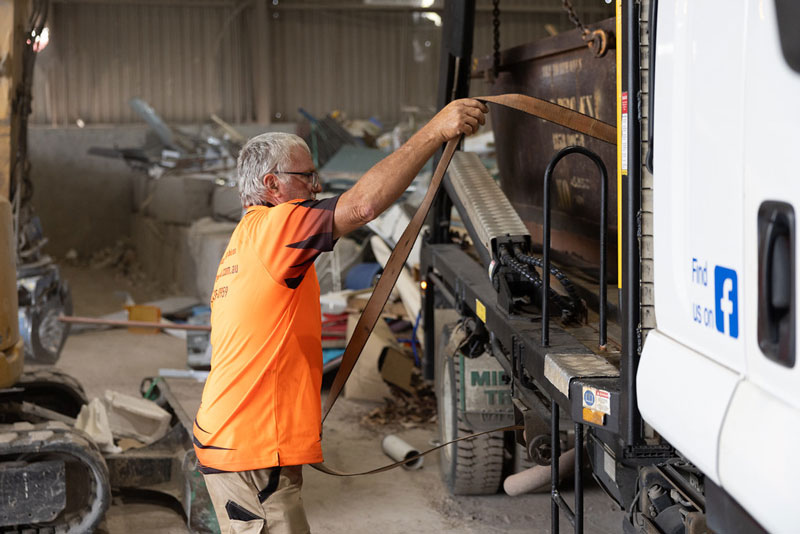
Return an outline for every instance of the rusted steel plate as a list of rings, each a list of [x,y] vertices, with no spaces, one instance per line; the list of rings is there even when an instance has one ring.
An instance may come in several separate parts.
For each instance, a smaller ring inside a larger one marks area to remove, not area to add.
[[[612,124],[616,124],[615,73],[615,53],[612,47],[602,58],[595,57],[575,30],[502,52],[500,72],[491,89],[492,94],[521,93],[548,100]],[[609,264],[611,273],[616,272],[616,150],[614,146],[554,124],[498,106],[491,105],[491,120],[495,135],[500,185],[532,233],[535,242],[541,242],[543,176],[548,163],[559,150],[569,145],[581,145],[597,153],[605,163],[608,173]],[[577,257],[586,262],[597,264],[599,257],[600,175],[591,160],[580,155],[571,155],[560,162],[553,175],[552,192],[553,248]],[[610,19],[590,27],[613,33],[614,20]],[[491,58],[485,58],[477,63],[477,69],[491,69]]]

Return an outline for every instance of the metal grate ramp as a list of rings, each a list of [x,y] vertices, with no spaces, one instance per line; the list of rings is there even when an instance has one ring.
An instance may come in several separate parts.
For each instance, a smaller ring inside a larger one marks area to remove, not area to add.
[[[482,245],[486,251],[493,253],[492,243],[498,238],[509,236],[523,236],[529,240],[529,233],[526,227],[508,199],[481,162],[477,154],[473,153],[458,151],[454,155],[448,170],[446,185],[451,196],[455,196],[458,204],[464,209],[463,218],[472,222],[474,232],[473,239]]]

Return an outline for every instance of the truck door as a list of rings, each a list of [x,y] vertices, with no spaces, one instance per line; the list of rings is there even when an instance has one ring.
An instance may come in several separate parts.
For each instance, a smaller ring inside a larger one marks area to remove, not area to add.
[[[744,41],[720,39],[718,34],[708,31],[708,21],[719,17],[719,5],[709,2],[687,2],[676,5],[665,1],[660,6],[655,76],[654,215],[656,318],[659,330],[705,356],[733,370],[742,371],[744,367],[744,331],[741,327],[743,303],[738,289],[742,285],[744,248],[741,236],[743,229],[743,131]],[[746,1],[726,1],[726,35],[744,35]]]
[[[800,71],[791,67],[781,50],[781,38],[799,40],[795,30],[800,20],[794,20],[793,35],[782,35],[778,28],[774,0],[751,5],[748,20],[747,72],[744,114],[745,122],[745,226],[744,239],[747,279],[755,281],[745,287],[745,306],[743,315],[749,334],[746,341],[747,351],[746,379],[800,410],[800,398],[796,393],[800,373],[795,363],[795,334],[797,330],[796,295],[798,271],[795,267],[797,228],[796,218],[800,215],[800,167],[798,136],[800,112],[796,99],[800,93]]]
[[[653,219],[655,328],[645,341],[637,375],[638,406],[645,420],[712,479],[717,481],[719,435],[729,402],[745,365],[745,340],[748,334],[742,313],[746,306],[742,291],[745,283],[743,233],[745,228],[744,207],[744,122],[745,44],[744,40],[747,0],[726,1],[722,15],[720,2],[659,2],[655,68],[653,124]],[[709,29],[709,21],[724,19],[725,34],[738,38],[728,39]]]
[[[800,119],[797,97],[800,93],[800,37],[796,30],[800,21],[800,10],[793,1],[765,0],[748,5],[745,56],[745,90],[742,113],[744,120],[744,224],[742,236],[745,258],[740,310],[746,350],[745,377],[737,386],[727,413],[720,437],[719,470],[722,486],[769,531],[788,532],[797,528],[792,512],[796,496],[795,480],[800,473],[800,466],[795,445],[800,437],[800,396],[796,393],[800,372],[796,363],[797,301],[798,273],[796,266],[798,218],[800,207],[800,162],[797,131]],[[766,454],[752,455],[753,451],[766,446]]]

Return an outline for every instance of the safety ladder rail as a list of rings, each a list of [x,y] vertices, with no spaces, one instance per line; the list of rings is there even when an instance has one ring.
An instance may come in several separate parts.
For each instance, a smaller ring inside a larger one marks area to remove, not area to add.
[[[607,299],[607,271],[606,267],[607,249],[606,243],[607,225],[608,192],[607,173],[605,165],[597,154],[581,146],[570,146],[563,149],[556,154],[547,166],[544,177],[543,219],[543,263],[542,272],[543,286],[541,307],[542,315],[542,346],[549,346],[549,311],[548,306],[550,262],[550,246],[551,224],[550,187],[552,174],[557,164],[566,156],[573,153],[581,154],[592,160],[599,169],[601,176],[600,248],[600,274],[599,317],[600,321],[599,330],[599,347],[605,347],[607,340],[607,321],[606,317]]]
[[[607,298],[606,245],[607,223],[607,170],[599,156],[586,148],[578,146],[570,146],[559,151],[550,161],[544,174],[543,221],[543,234],[542,299],[541,303],[542,319],[541,345],[546,348],[549,344],[549,295],[551,215],[550,196],[551,177],[556,166],[565,156],[575,153],[584,155],[593,161],[600,172],[601,188],[600,237],[599,344],[601,348],[607,344],[607,320],[606,316]],[[574,441],[575,452],[574,497],[574,510],[569,507],[559,489],[559,466],[560,450],[559,427],[559,406],[555,398],[551,398],[551,533],[559,534],[559,510],[563,511],[573,527],[576,534],[583,534],[583,494],[582,473],[583,451],[583,424],[575,422]]]
[[[559,489],[559,459],[560,455],[559,422],[559,407],[555,399],[551,399],[551,532],[555,534],[559,533],[559,508],[563,511],[572,525],[576,534],[583,534],[583,492],[582,477],[583,449],[583,424],[575,423],[574,445],[575,449],[574,480],[575,491],[574,500],[574,510],[569,507]]]

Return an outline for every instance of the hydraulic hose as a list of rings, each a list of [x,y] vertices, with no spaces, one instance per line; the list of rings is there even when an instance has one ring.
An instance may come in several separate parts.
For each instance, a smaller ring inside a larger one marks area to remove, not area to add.
[[[581,301],[574,285],[566,275],[556,267],[550,264],[550,272],[558,281],[562,286],[568,295],[571,302],[570,306],[573,313],[577,315],[581,306]],[[542,269],[543,265],[543,260],[525,253],[519,245],[515,245],[513,250],[515,258],[528,265]]]
[[[528,265],[541,267],[541,259],[530,257],[520,253],[515,257],[504,244],[499,247],[501,265],[511,269],[533,284],[534,288],[538,291],[542,289],[542,279],[536,271],[528,267]],[[580,301],[574,287],[564,273],[551,266],[551,272],[560,282],[570,296],[569,301],[551,288],[549,297],[552,302],[562,310],[564,320],[574,320],[578,315]]]

